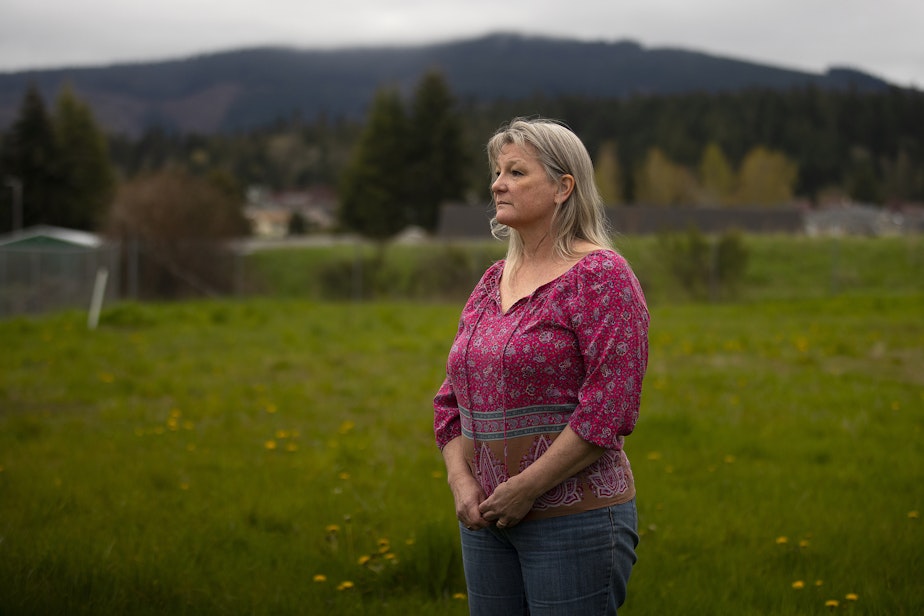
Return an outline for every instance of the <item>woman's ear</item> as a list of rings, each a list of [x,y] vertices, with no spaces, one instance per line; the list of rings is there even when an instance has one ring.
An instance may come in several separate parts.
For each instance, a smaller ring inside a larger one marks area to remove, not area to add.
[[[556,201],[559,205],[567,201],[574,189],[575,183],[573,176],[569,174],[563,174],[558,181],[558,190],[556,194]]]

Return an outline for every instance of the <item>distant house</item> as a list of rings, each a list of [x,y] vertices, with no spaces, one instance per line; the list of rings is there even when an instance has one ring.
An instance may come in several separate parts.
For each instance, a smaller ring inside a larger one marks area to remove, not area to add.
[[[244,210],[245,216],[250,222],[253,235],[262,238],[280,238],[289,235],[293,218],[300,217],[307,230],[330,231],[336,224],[336,198],[333,190],[325,186],[315,186],[303,190],[274,192],[258,187],[252,187],[248,190],[247,203]]]
[[[36,226],[0,236],[0,317],[18,314],[45,312],[51,310],[88,305],[97,273],[106,269],[112,282],[118,280],[119,255],[118,246],[111,244],[94,233],[52,226]],[[114,282],[107,287],[106,299],[115,299],[119,295]]]
[[[897,235],[912,227],[901,212],[865,204],[847,203],[839,206],[821,208],[808,212],[806,216],[806,233],[811,236],[824,235],[834,236],[853,235],[878,236],[883,235]]]

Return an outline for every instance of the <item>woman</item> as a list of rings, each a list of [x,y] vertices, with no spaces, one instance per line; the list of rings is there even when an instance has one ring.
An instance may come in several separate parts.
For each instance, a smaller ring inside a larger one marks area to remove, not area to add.
[[[443,455],[460,525],[464,567],[472,615],[614,614],[624,600],[638,540],[634,481],[622,444],[637,419],[648,350],[648,312],[640,285],[625,260],[611,248],[590,156],[576,134],[555,121],[516,119],[493,135],[486,149],[493,171],[494,235],[508,238],[507,256],[486,271],[465,305],[447,363],[447,376],[434,401],[436,441]]]

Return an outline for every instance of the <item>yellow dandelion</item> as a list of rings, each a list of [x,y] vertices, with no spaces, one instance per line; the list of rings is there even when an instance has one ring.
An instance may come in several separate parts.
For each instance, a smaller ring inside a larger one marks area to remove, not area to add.
[[[317,583],[322,583],[327,581],[327,576],[323,574],[317,574],[313,576],[313,581]]]
[[[277,444],[275,440],[267,440],[264,445],[267,450],[275,450],[277,446]]]
[[[285,430],[280,429],[276,431],[276,438],[281,440],[284,439],[288,438],[288,432]]]
[[[380,553],[384,553],[390,551],[390,541],[386,538],[380,538],[377,543]]]
[[[431,472],[431,476],[435,479],[440,479],[443,477],[443,473],[440,471],[436,470]]]
[[[826,601],[825,606],[831,608],[837,608],[839,605],[839,601],[832,599]]]
[[[799,543],[799,547],[802,548],[806,548],[809,546],[810,542],[806,539],[802,539]]]
[[[287,452],[294,452],[298,450],[298,445],[293,442],[289,442],[286,447]]]
[[[857,601],[859,597],[856,593],[848,593],[845,598],[849,601]]]
[[[182,412],[177,408],[173,408],[170,412],[170,417],[177,418],[181,417],[182,416]]]
[[[657,461],[661,459],[663,455],[659,452],[657,451],[653,451],[648,453],[647,458],[648,460],[653,461]]]
[[[415,544],[415,538],[409,538],[405,540],[405,544],[409,546],[411,546]]]
[[[805,585],[804,581],[800,580],[796,581],[792,583],[792,588],[795,589],[802,589],[806,586]]]
[[[907,517],[910,519],[919,519],[920,515],[919,511],[917,510],[913,510],[908,512]]]
[[[264,409],[267,413],[272,414],[276,413],[278,409],[277,408],[275,404],[271,403],[267,403],[264,408]]]
[[[363,555],[358,558],[358,563],[361,567],[369,563],[372,559],[372,557],[368,555]]]
[[[780,545],[784,545],[788,543],[788,537],[784,536],[780,536],[775,539],[776,544]]]
[[[467,599],[467,595],[465,593],[457,592],[452,595],[453,600],[465,600]]]
[[[390,552],[383,555],[386,560],[388,560],[392,561],[396,559],[396,555]]]
[[[824,584],[823,580],[817,580],[815,581],[815,585],[816,587],[820,587]]]
[[[325,531],[328,533],[332,534],[336,533],[340,531],[340,526],[335,524],[330,524],[325,527]]]
[[[346,590],[352,589],[356,585],[351,581],[347,580],[342,582],[337,586],[337,590],[341,591]]]
[[[729,454],[724,457],[724,461],[726,464],[730,464],[735,463],[736,459],[734,455]]]
[[[180,489],[184,491],[185,491],[189,490],[190,486],[189,483],[184,482],[180,484]]]
[[[342,480],[349,480],[350,478],[350,473],[346,472],[339,472],[338,477]]]
[[[339,434],[344,435],[352,431],[355,427],[355,422],[349,420],[345,420],[341,425],[339,429]]]

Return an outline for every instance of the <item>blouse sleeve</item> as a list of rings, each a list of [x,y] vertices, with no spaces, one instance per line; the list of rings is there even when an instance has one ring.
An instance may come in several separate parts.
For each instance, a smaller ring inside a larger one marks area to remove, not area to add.
[[[461,435],[462,431],[457,397],[450,377],[449,360],[447,360],[447,375],[434,399],[434,431],[437,445],[441,450],[448,442]],[[483,302],[487,300],[490,293],[491,286],[490,282],[496,280],[499,270],[503,267],[503,262],[499,261],[487,269],[469,297],[463,309],[459,320],[459,324],[450,354],[457,350],[464,327],[465,319],[473,319],[472,315],[483,308]]]
[[[578,391],[578,404],[568,424],[584,440],[608,449],[621,449],[624,436],[632,433],[639,413],[642,384],[647,365],[649,315],[642,290],[632,270],[622,257],[608,252],[606,257],[590,261],[581,276],[570,305],[570,317],[584,363],[585,377]]]
[[[440,450],[450,441],[461,435],[461,424],[456,395],[447,376],[434,399],[434,431],[437,445]]]

